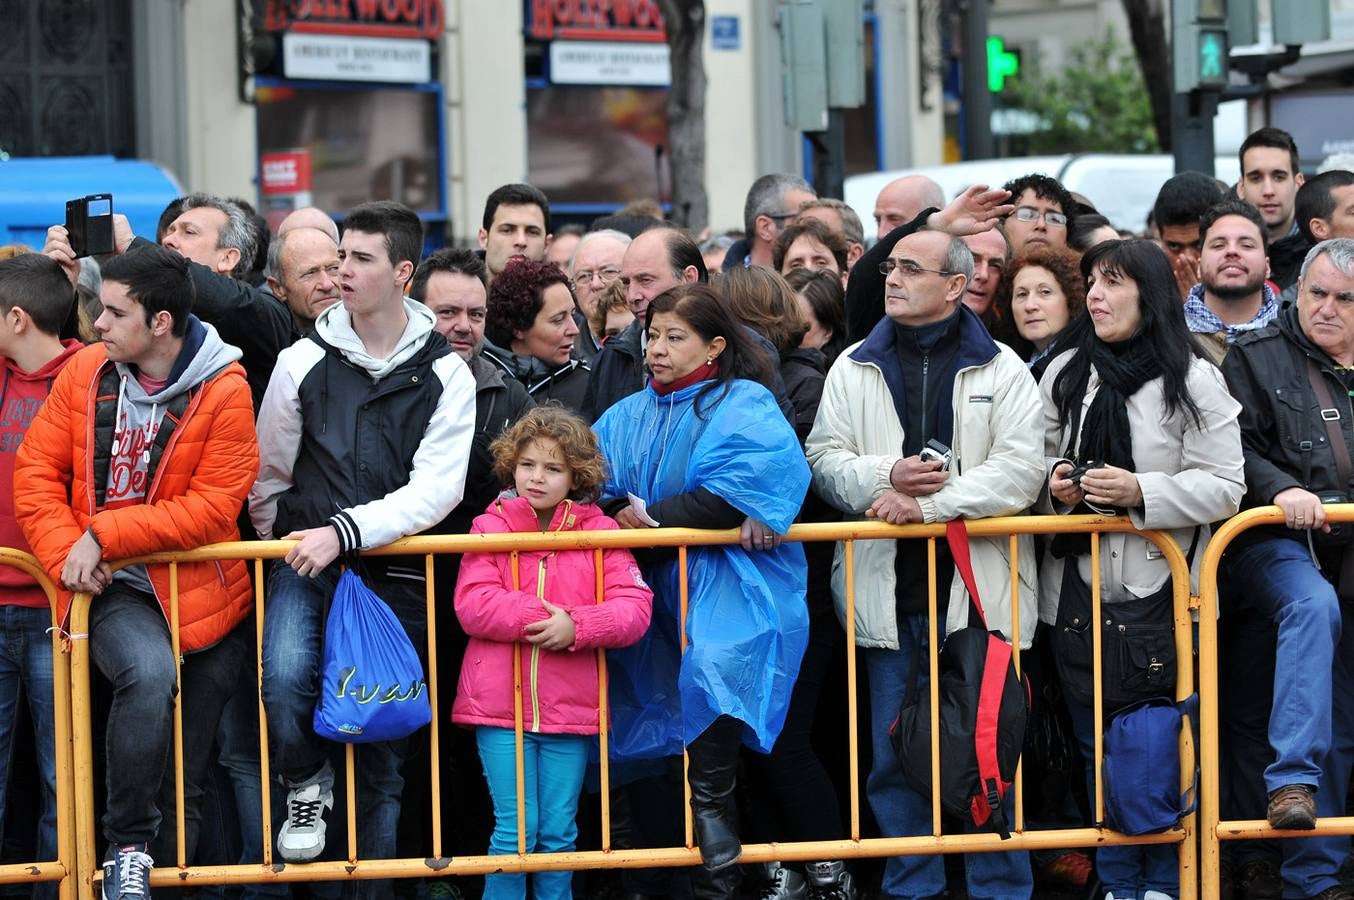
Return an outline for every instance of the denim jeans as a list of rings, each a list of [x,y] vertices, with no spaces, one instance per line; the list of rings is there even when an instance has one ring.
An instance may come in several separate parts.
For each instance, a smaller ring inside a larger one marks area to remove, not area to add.
[[[55,770],[55,716],[53,686],[54,674],[51,638],[46,632],[53,622],[50,608],[34,608],[6,605],[0,607],[0,834],[6,821],[10,767],[15,740],[14,725],[18,715],[17,705],[20,694],[26,695],[33,726],[37,760],[41,782],[41,818],[37,824],[36,861],[52,861],[57,856],[57,822]],[[23,831],[32,826],[31,822],[17,823]]]
[[[1096,871],[1106,891],[1113,893],[1115,899],[1141,897],[1145,891],[1158,891],[1173,897],[1179,893],[1179,867],[1177,846],[1173,844],[1134,846],[1102,846],[1096,850]],[[1093,807],[1095,802],[1094,707],[1077,703],[1069,697],[1065,697],[1074,733],[1084,760],[1088,796]]]
[[[912,671],[914,652],[923,654],[918,671],[919,689],[925,689],[929,681],[925,615],[900,614],[900,649],[863,648],[861,654],[867,667],[871,709],[873,761],[867,782],[867,796],[883,836],[892,837],[932,834],[931,802],[907,785],[887,731],[898,715]],[[973,900],[1029,898],[1033,892],[1033,878],[1027,851],[968,853],[964,858],[969,897]],[[925,898],[943,894],[946,887],[944,859],[940,854],[892,857],[886,862],[880,894],[890,898]],[[1014,794],[1011,790],[1002,803],[1009,822],[1013,820]],[[982,830],[966,820],[964,829],[967,834]]]
[[[555,852],[575,849],[578,803],[591,740],[581,735],[525,733],[524,738],[524,774],[527,852]],[[517,799],[514,732],[510,729],[482,726],[476,728],[476,738],[494,807],[495,823],[489,846],[490,855],[516,854],[518,846]],[[536,900],[572,900],[572,872],[532,872],[532,893]],[[483,900],[523,900],[527,895],[526,874],[487,875]]]
[[[153,843],[152,854],[164,865],[172,864],[175,844],[174,773],[168,763],[173,739],[173,699],[176,688],[174,658],[165,614],[153,596],[117,582],[92,600],[89,637],[91,659],[110,684],[113,693],[106,734],[107,805],[101,826],[110,844]],[[186,854],[191,861],[196,844],[207,768],[211,760],[216,725],[248,652],[248,626],[246,622],[213,646],[184,656],[181,669]]]
[[[313,729],[313,713],[321,688],[325,615],[339,576],[338,566],[331,566],[313,578],[301,576],[285,564],[278,563],[269,578],[265,610],[262,697],[267,712],[272,770],[288,788],[303,783],[318,774],[338,746],[317,736]],[[360,744],[356,749],[358,857],[364,859],[393,859],[403,783],[401,770],[408,740]],[[392,608],[421,657],[426,653],[426,621],[424,581],[367,578],[367,585]],[[365,896],[389,894],[389,882],[352,882],[344,892]],[[331,828],[329,835],[342,834],[342,829]]]
[[[1272,538],[1231,550],[1226,557],[1231,583],[1247,586],[1234,599],[1273,620],[1277,627],[1273,704],[1267,732],[1276,757],[1263,773],[1267,793],[1289,784],[1318,785],[1322,762],[1331,745],[1331,714],[1332,686],[1328,678],[1312,678],[1312,673],[1331,671],[1341,632],[1341,610],[1334,589],[1317,568],[1304,544],[1285,538]]]

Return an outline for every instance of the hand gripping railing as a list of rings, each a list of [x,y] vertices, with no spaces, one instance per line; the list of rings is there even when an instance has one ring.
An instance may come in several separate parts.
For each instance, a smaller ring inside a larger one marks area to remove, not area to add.
[[[515,676],[519,850],[516,855],[444,856],[437,757],[441,723],[435,714],[430,730],[432,803],[431,855],[399,859],[358,859],[355,854],[356,815],[353,755],[349,745],[346,765],[348,860],[285,865],[273,857],[266,713],[259,702],[263,827],[262,865],[189,866],[183,843],[182,711],[175,699],[174,752],[178,846],[173,866],[161,865],[152,871],[152,885],[422,877],[570,869],[643,868],[700,864],[700,854],[694,844],[689,802],[684,804],[685,846],[653,849],[613,849],[609,817],[605,654],[598,650],[602,804],[601,849],[550,853],[526,853],[519,675]],[[857,721],[857,653],[854,641],[846,641],[850,839],[829,841],[745,844],[742,863],[944,853],[1070,848],[1093,845],[1170,843],[1179,845],[1181,899],[1196,897],[1195,817],[1191,814],[1166,833],[1129,837],[1097,826],[1027,832],[1023,813],[1023,789],[1017,776],[1013,836],[1004,842],[995,834],[942,834],[939,797],[933,798],[931,834],[911,837],[861,838]],[[539,549],[600,550],[627,547],[677,547],[680,574],[682,640],[685,644],[687,547],[738,544],[738,530],[649,529],[590,532],[414,537],[368,553],[374,556],[425,555],[428,632],[428,683],[434,710],[438,710],[434,555],[472,551],[513,553]],[[1192,693],[1192,650],[1188,566],[1178,544],[1166,533],[1135,530],[1126,519],[1085,516],[1023,516],[970,521],[970,537],[1008,536],[1013,599],[1020,595],[1018,536],[1029,534],[1090,533],[1093,571],[1099,571],[1100,534],[1134,532],[1160,547],[1174,579],[1179,699]],[[786,537],[794,541],[843,541],[846,558],[845,621],[854,622],[855,577],[852,565],[856,541],[907,538],[928,540],[929,684],[933,718],[938,711],[938,595],[935,541],[946,533],[944,524],[891,526],[873,521],[796,525]],[[76,641],[71,662],[77,774],[76,805],[80,897],[91,898],[100,863],[94,853],[88,641]],[[235,559],[254,560],[256,642],[261,646],[266,603],[263,560],[282,558],[294,544],[274,541],[215,545],[118,563],[169,563],[171,579],[171,625],[177,628],[178,563]],[[1101,688],[1095,684],[1096,822],[1105,819],[1100,761],[1103,746]],[[1194,770],[1194,749],[1189,729],[1181,730],[1182,789]],[[82,634],[87,630],[90,597],[78,594],[72,610],[71,631]],[[932,720],[932,784],[939,784],[938,728]],[[1098,618],[1101,599],[1098,579],[1092,579],[1092,611]],[[1013,602],[1011,632],[1020,634],[1020,604]],[[1094,630],[1093,660],[1099,672],[1102,641]],[[442,599],[442,614],[449,614],[450,591]],[[597,601],[602,602],[599,573]]]

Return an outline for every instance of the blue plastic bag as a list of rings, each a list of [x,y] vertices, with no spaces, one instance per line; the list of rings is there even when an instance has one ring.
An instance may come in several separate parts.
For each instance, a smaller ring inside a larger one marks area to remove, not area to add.
[[[321,693],[313,715],[313,728],[320,737],[347,743],[370,743],[406,737],[431,722],[431,708],[423,668],[414,646],[390,607],[370,590],[353,571],[345,569],[338,582],[327,621],[323,656]]]

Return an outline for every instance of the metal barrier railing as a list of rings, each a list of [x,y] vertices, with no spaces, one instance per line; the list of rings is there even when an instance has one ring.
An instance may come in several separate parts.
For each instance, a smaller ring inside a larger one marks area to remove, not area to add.
[[[51,611],[53,627],[49,634],[52,648],[53,676],[53,725],[56,769],[57,859],[0,865],[0,884],[37,884],[57,882],[60,900],[71,900],[75,895],[76,850],[73,781],[69,776],[72,771],[71,698],[70,670],[57,619],[57,591],[37,559],[30,554],[9,548],[0,548],[0,565],[18,569],[33,578],[45,594]],[[19,740],[20,736],[12,733],[11,740]]]
[[[1234,540],[1245,531],[1264,525],[1285,525],[1284,514],[1276,505],[1247,510],[1230,519],[1214,533],[1203,555],[1199,584],[1199,610],[1200,757],[1213,763],[1202,767],[1199,808],[1203,897],[1218,897],[1221,872],[1221,840],[1276,838],[1305,838],[1354,834],[1354,816],[1319,818],[1316,830],[1275,830],[1265,819],[1221,821],[1220,774],[1218,765],[1220,746],[1217,621],[1219,613],[1218,596],[1219,567],[1223,555]],[[1324,510],[1328,522],[1354,522],[1354,503],[1325,505]],[[1316,673],[1314,677],[1332,677],[1328,673]]]
[[[262,864],[194,866],[185,858],[182,756],[182,711],[176,694],[174,712],[175,797],[178,843],[174,866],[160,865],[151,872],[151,885],[309,881],[462,875],[551,870],[685,866],[701,863],[693,838],[690,805],[684,802],[685,847],[629,850],[612,848],[607,803],[610,777],[604,714],[601,735],[602,834],[600,850],[526,854],[520,704],[516,713],[519,854],[444,857],[438,763],[440,721],[435,713],[431,727],[431,855],[401,859],[357,859],[355,785],[352,744],[348,746],[346,767],[348,860],[289,864],[273,860],[267,717],[261,699],[258,704],[262,792]],[[742,863],[1171,843],[1179,846],[1180,898],[1190,900],[1198,896],[1194,813],[1164,833],[1129,837],[1099,826],[1026,831],[1020,773],[1016,777],[1014,826],[1009,841],[994,834],[942,834],[940,796],[932,799],[932,834],[911,837],[861,838],[856,692],[857,652],[854,640],[846,640],[850,839],[832,841],[744,844]],[[601,551],[608,548],[677,547],[680,567],[682,639],[685,643],[687,547],[738,544],[739,530],[656,529],[538,534],[423,536],[405,539],[366,555],[425,556],[428,683],[433,710],[438,710],[434,555],[471,552],[513,552],[541,549]],[[1177,655],[1181,661],[1192,659],[1189,568],[1184,555],[1169,533],[1135,530],[1127,519],[1090,516],[1021,516],[970,521],[970,537],[1008,537],[1013,600],[1011,634],[1020,634],[1019,535],[1070,533],[1090,534],[1092,569],[1099,572],[1100,534],[1133,532],[1159,546],[1173,574]],[[854,622],[855,588],[852,560],[856,541],[907,538],[928,540],[929,661],[932,721],[932,784],[939,784],[938,665],[936,538],[944,539],[945,524],[890,526],[876,521],[795,525],[787,541],[844,541],[846,558],[846,621]],[[71,661],[79,896],[91,899],[100,868],[94,845],[88,641],[75,641]],[[170,566],[172,631],[177,629],[177,564],[242,559],[254,561],[256,641],[261,649],[266,600],[263,560],[283,558],[293,542],[275,541],[223,544],[120,561],[118,567],[140,563],[164,563]],[[1098,678],[1094,687],[1095,731],[1095,822],[1105,820],[1100,760],[1103,752],[1102,693]],[[1187,728],[1180,736],[1182,792],[1195,769],[1193,740]],[[77,594],[71,613],[71,633],[87,633],[90,596]],[[1185,698],[1194,690],[1191,665],[1178,665],[1177,698]],[[605,654],[598,650],[600,673],[599,709],[605,711]],[[1099,579],[1092,579],[1092,615],[1098,621],[1101,601]],[[1093,629],[1093,662],[1097,672],[1101,662],[1101,631]],[[521,678],[516,679],[516,696],[521,697]],[[1020,666],[1018,641],[1013,660]]]

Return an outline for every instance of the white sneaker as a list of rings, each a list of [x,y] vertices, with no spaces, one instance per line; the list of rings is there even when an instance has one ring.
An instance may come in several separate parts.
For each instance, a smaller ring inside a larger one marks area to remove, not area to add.
[[[287,799],[287,817],[278,834],[277,847],[279,857],[288,862],[308,862],[318,857],[324,851],[326,830],[325,816],[333,807],[332,782],[326,783],[318,776],[307,783],[290,790]]]
[[[1143,895],[1143,900],[1174,900],[1169,894],[1163,892],[1152,890],[1148,890]]]

